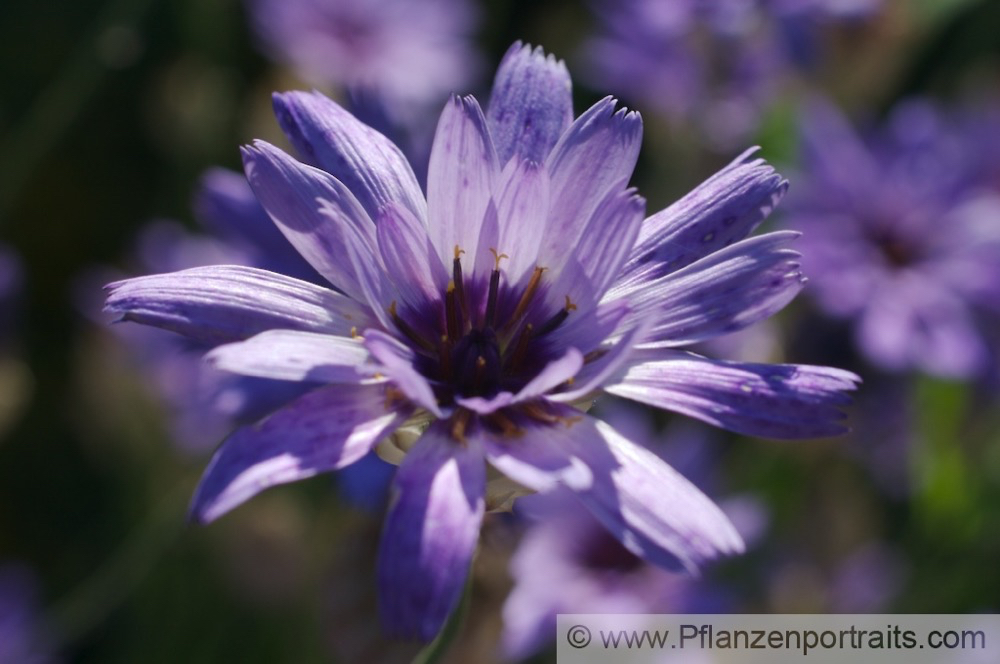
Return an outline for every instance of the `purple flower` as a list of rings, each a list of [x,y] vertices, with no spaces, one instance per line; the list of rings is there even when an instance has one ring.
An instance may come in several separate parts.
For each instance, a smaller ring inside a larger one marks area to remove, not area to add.
[[[994,320],[1000,304],[1000,195],[982,188],[975,157],[962,133],[949,124],[945,116],[928,103],[913,101],[896,109],[885,126],[866,141],[858,137],[834,108],[817,100],[803,120],[803,183],[789,213],[788,226],[807,231],[803,252],[813,283],[812,293],[825,313],[853,321],[856,344],[870,361],[889,371],[916,369],[947,377],[969,378],[983,373],[993,364],[983,325],[989,318]]]
[[[534,520],[525,533],[510,563],[514,586],[503,607],[504,628],[501,640],[506,655],[514,659],[524,659],[552,641],[559,613],[712,613],[735,609],[731,591],[711,581],[690,578],[650,564],[630,551],[590,514],[580,509],[570,492],[560,491],[519,500],[518,511]],[[601,417],[634,440],[653,443],[649,446],[663,452],[665,460],[697,483],[710,482],[714,464],[706,463],[705,452],[714,448],[704,426],[688,422],[666,433],[660,445],[648,409],[615,400],[600,403]],[[760,503],[747,495],[724,500],[722,508],[751,548],[768,518]]]
[[[703,128],[706,139],[725,149],[744,141],[756,128],[762,115],[787,78],[818,60],[818,34],[830,23],[867,17],[881,4],[881,0],[690,0],[591,0],[600,31],[584,46],[588,77],[597,85],[636,100],[661,114],[692,120]]]
[[[783,231],[744,240],[785,192],[786,182],[761,160],[742,156],[676,204],[644,220],[644,202],[627,185],[638,155],[642,121],[606,97],[573,121],[569,77],[562,63],[517,43],[502,61],[486,113],[472,97],[453,97],[443,111],[431,152],[426,198],[401,153],[393,144],[317,92],[275,95],[277,119],[299,152],[320,167],[307,166],[261,140],[243,150],[248,179],[258,199],[290,242],[337,291],[247,266],[214,266],[111,283],[107,309],[124,319],[157,326],[218,346],[207,357],[217,368],[251,377],[325,383],[255,425],[236,430],[217,451],[192,502],[193,519],[209,522],[268,487],[351,465],[375,446],[399,462],[383,533],[378,569],[382,619],[394,634],[430,639],[458,601],[487,504],[500,507],[525,490],[547,492],[565,486],[632,553],[657,564],[694,570],[702,562],[743,548],[730,522],[708,498],[660,459],[583,411],[602,390],[752,435],[794,439],[842,433],[841,410],[858,378],[826,367],[724,363],[679,350],[688,344],[743,328],[781,309],[802,286],[797,254],[786,246],[797,234]]]
[[[470,40],[478,19],[475,5],[467,0],[428,0],[418,3],[407,0],[247,0],[252,25],[264,49],[276,59],[288,63],[313,84],[376,90],[390,98],[396,107],[433,102],[468,83],[479,62]]]

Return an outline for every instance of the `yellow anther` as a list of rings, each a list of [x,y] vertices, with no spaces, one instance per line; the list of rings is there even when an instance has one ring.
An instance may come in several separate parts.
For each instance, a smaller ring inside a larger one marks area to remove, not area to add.
[[[499,271],[500,263],[501,259],[510,257],[504,253],[498,253],[494,247],[489,249],[493,255],[495,259],[495,269]]]
[[[456,287],[454,280],[449,280],[446,290],[447,293],[451,293],[455,291]]]
[[[456,244],[454,247],[454,259],[457,260],[460,258],[461,254],[465,254],[465,251],[460,249],[459,245]]]
[[[358,331],[356,326],[352,326],[350,331],[350,335],[352,339],[356,339],[360,338]]]
[[[389,315],[396,319],[397,315],[397,303],[394,299],[390,304],[387,309]],[[568,302],[568,296],[567,299]]]
[[[565,303],[564,310],[567,312],[573,311],[577,309],[577,307],[571,300],[569,295],[565,295]]]

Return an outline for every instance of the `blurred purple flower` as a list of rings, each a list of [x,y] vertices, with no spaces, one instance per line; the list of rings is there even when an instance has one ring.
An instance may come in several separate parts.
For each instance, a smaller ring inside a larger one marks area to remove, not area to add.
[[[479,59],[471,40],[478,21],[477,6],[469,0],[426,0],[418,3],[407,0],[247,0],[252,25],[265,51],[276,59],[289,64],[313,84],[376,91],[387,99],[394,110],[437,102],[446,95],[467,85],[478,67]]]
[[[505,654],[512,659],[525,659],[552,641],[558,613],[715,613],[735,609],[735,597],[727,588],[703,579],[694,579],[651,565],[631,552],[590,514],[581,509],[568,491],[521,498],[519,512],[533,519],[510,563],[514,586],[503,608],[504,629],[501,640]],[[662,453],[663,459],[703,489],[711,482],[715,464],[711,462],[712,438],[703,426],[673,427],[661,437],[654,431],[650,409],[612,399],[599,405],[601,417],[620,431]],[[750,548],[763,532],[768,517],[759,501],[749,496],[738,496],[719,503]]]
[[[322,168],[309,167],[261,140],[244,149],[245,171],[258,199],[288,240],[338,291],[255,268],[222,265],[111,283],[106,309],[123,319],[160,327],[218,347],[207,356],[216,367],[244,376],[327,383],[254,425],[237,430],[217,451],[193,499],[192,518],[207,523],[268,487],[351,465],[379,443],[400,461],[384,529],[378,568],[382,618],[393,633],[430,640],[456,604],[475,548],[487,494],[486,461],[505,478],[504,495],[490,492],[491,505],[507,503],[517,491],[569,487],[598,520],[634,554],[657,564],[694,569],[703,561],[742,550],[742,541],[723,513],[702,493],[657,457],[582,411],[602,390],[752,435],[795,439],[838,434],[856,375],[827,367],[728,363],[677,350],[686,345],[745,327],[780,310],[802,287],[796,253],[784,246],[797,235],[786,231],[745,239],[784,193],[787,183],[761,160],[742,156],[676,204],[644,220],[644,201],[626,186],[638,156],[642,121],[607,97],[573,121],[569,75],[561,61],[516,43],[501,62],[487,113],[473,97],[453,97],[442,113],[430,159],[426,199],[403,155],[391,142],[318,93],[275,94],[277,119],[299,153]]]
[[[803,181],[791,203],[787,226],[806,231],[802,254],[813,282],[812,293],[825,313],[853,321],[856,344],[870,361],[888,371],[917,369],[945,377],[968,378],[983,374],[993,365],[988,340],[984,338],[983,315],[994,319],[1000,308],[1000,192],[984,189],[966,136],[929,103],[914,101],[896,108],[884,128],[866,141],[855,134],[841,115],[830,105],[816,100],[802,119]]]
[[[591,0],[600,30],[585,46],[586,74],[596,85],[627,97],[670,117],[682,117],[701,124],[706,137],[719,147],[727,148],[744,141],[755,130],[763,112],[776,96],[783,80],[797,69],[814,65],[817,59],[818,33],[832,22],[860,19],[876,11],[882,0],[680,0],[666,3],[660,0]]]
[[[57,661],[46,642],[38,612],[39,610],[36,583],[32,572],[23,565],[8,562],[0,564],[0,664],[50,664]]]

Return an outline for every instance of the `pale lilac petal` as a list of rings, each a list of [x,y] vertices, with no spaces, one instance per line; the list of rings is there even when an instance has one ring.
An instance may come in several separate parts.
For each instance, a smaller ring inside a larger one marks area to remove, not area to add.
[[[623,369],[635,350],[634,345],[637,340],[644,338],[647,333],[646,325],[639,325],[627,331],[613,345],[600,347],[599,356],[586,363],[576,375],[570,388],[547,396],[550,400],[561,403],[571,403],[588,395],[602,388],[604,384],[618,382],[617,375]]]
[[[370,356],[359,339],[303,331],[283,330],[269,330],[254,336],[245,341],[220,346],[214,349],[206,356],[206,360],[218,369],[243,375],[290,381],[302,381],[322,383],[358,383],[371,375],[371,371],[359,371]]]
[[[480,108],[475,98],[454,96],[445,107],[438,125],[429,161],[427,199],[429,222],[429,232],[443,264],[451,266],[456,246],[471,254],[478,246],[480,230],[499,170],[496,154]]]
[[[425,226],[406,209],[391,203],[384,207],[378,218],[377,229],[378,244],[386,269],[403,300],[415,309],[426,309],[439,303],[448,283],[449,275],[432,245]]]
[[[439,418],[444,416],[438,404],[433,389],[427,379],[414,368],[416,356],[412,350],[384,332],[368,329],[364,334],[364,345],[378,363],[375,370],[391,380],[411,401],[425,408]]]
[[[269,487],[302,479],[349,465],[367,454],[376,442],[401,424],[405,413],[388,409],[384,386],[331,386],[308,393],[260,422],[237,430],[219,448],[206,470],[193,499],[190,511],[192,519],[202,523],[210,522]]]
[[[641,361],[631,366],[620,383],[605,388],[606,392],[657,407],[681,413],[738,433],[776,439],[797,439],[833,436],[846,432],[843,408],[852,402],[847,392],[854,390],[860,378],[849,372],[832,368],[804,365],[739,363],[708,359],[691,353],[660,349],[645,351]]]
[[[372,256],[365,242],[359,237],[353,234],[344,234],[345,263],[350,265],[357,280],[357,284],[360,291],[360,300],[367,304],[372,314],[379,322],[384,329],[395,329],[390,313],[391,303],[399,299],[399,294],[388,274],[376,249],[377,256]]]
[[[519,483],[539,491],[548,492],[561,485],[570,488],[599,521],[633,553],[657,564],[675,568],[678,561],[690,571],[696,571],[697,565],[720,555],[741,552],[743,547],[738,534],[718,507],[689,482],[658,457],[624,438],[608,425],[564,406],[561,411],[564,424],[525,426],[522,436],[507,439],[484,431],[483,440],[487,457],[494,466]]]
[[[566,258],[566,248],[575,246],[594,210],[611,190],[625,187],[637,160],[642,136],[642,123],[638,114],[624,109],[615,112],[615,100],[609,97],[596,104],[577,118],[550,153],[546,163],[551,182],[550,217],[542,247],[539,252],[539,264],[556,271]]]
[[[278,149],[262,141],[256,141],[254,145],[243,148],[244,165],[248,180],[260,202],[288,240],[312,266],[335,286],[356,300],[362,297],[357,277],[350,262],[345,260],[347,236],[355,236],[374,262],[376,250],[374,223],[346,187],[326,172],[300,163]]]
[[[607,299],[624,299],[632,306],[633,317],[652,320],[649,340],[657,345],[680,346],[737,331],[772,315],[788,304],[801,289],[805,282],[799,261],[800,254],[783,246],[798,236],[796,232],[782,231],[749,238],[715,253],[684,268],[648,283],[638,282],[628,285],[617,284],[608,292]]]
[[[377,566],[380,614],[384,625],[395,636],[429,641],[437,634],[459,601],[478,540],[479,531],[485,507],[485,465],[481,449],[473,438],[462,444],[449,437],[445,425],[437,424],[430,427],[403,459],[393,483],[390,505],[383,529]]]
[[[541,48],[516,42],[509,48],[497,70],[487,112],[490,131],[494,139],[500,163],[504,164],[514,157],[541,163],[572,121],[572,89],[570,77],[564,63],[550,55],[546,56]]]
[[[501,176],[497,198],[499,229],[498,250],[508,255],[502,266],[507,283],[523,287],[534,271],[539,251],[545,231],[549,208],[549,189],[548,174],[542,165],[515,158],[507,164]]]
[[[770,213],[788,189],[788,182],[762,159],[750,159],[757,148],[752,148],[672,205],[646,219],[622,276],[625,281],[641,276],[646,279],[652,279],[675,271],[748,236]]]
[[[280,328],[311,331],[346,336],[355,327],[363,329],[375,322],[366,307],[334,291],[278,274],[243,266],[207,266],[172,273],[134,278],[110,284],[105,310],[119,316],[119,320],[135,322],[170,330],[211,345],[242,340],[269,329]]]
[[[576,247],[567,252],[567,258],[547,293],[550,308],[557,309],[562,305],[566,296],[581,310],[595,306],[616,277],[632,246],[638,233],[645,209],[645,200],[635,194],[634,190],[623,189],[611,191],[595,210],[587,223]]]
[[[426,204],[419,184],[406,158],[395,144],[377,131],[361,122],[333,101],[318,92],[309,93],[297,91],[273,94],[273,105],[278,122],[297,150],[306,160],[331,174],[351,191],[370,218],[375,219],[381,207],[390,202],[406,208],[421,222],[426,223]]]
[[[502,392],[490,398],[476,397],[463,397],[455,400],[458,404],[483,415],[487,415],[509,405],[533,399],[545,394],[576,376],[583,366],[583,355],[574,348],[569,348],[562,357],[552,360],[515,394],[508,392]]]

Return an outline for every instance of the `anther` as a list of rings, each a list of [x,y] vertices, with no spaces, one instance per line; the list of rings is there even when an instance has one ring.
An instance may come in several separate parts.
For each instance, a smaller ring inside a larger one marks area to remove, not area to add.
[[[447,335],[442,335],[439,347],[439,358],[441,374],[443,380],[450,380],[452,376],[452,362],[451,358],[452,350],[452,345]]]
[[[463,314],[467,319],[468,313],[464,289],[464,283],[460,257],[464,252],[456,244],[454,248],[453,271],[453,275],[452,280],[454,284],[456,298]]]
[[[571,311],[576,310],[577,306],[573,303],[568,295],[565,297],[565,306],[542,325],[536,336],[543,336],[551,332],[560,326],[566,319]]]
[[[493,328],[495,324],[495,320],[500,274],[499,269],[494,269],[491,273],[487,303],[484,323],[484,327]]]
[[[512,370],[516,369],[524,359],[532,336],[533,328],[532,324],[528,323],[521,332],[515,344],[514,349],[509,357],[508,368]]]
[[[461,308],[457,301],[458,297],[456,286],[454,281],[450,281],[447,288],[445,300],[446,318],[446,332],[449,339],[458,339],[462,332],[462,325]]]
[[[509,326],[516,325],[525,314],[540,284],[542,273],[548,268],[542,267],[535,267],[534,271],[510,319]]]
[[[359,339],[360,337],[356,326],[352,326],[350,331],[350,335],[352,339]]]

